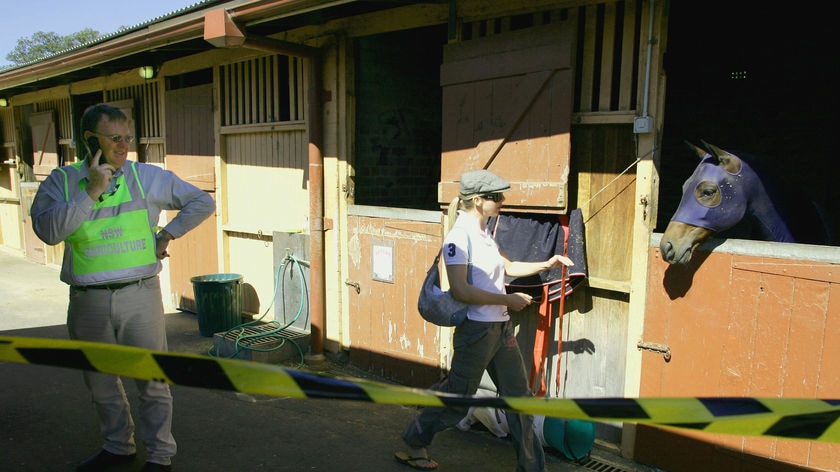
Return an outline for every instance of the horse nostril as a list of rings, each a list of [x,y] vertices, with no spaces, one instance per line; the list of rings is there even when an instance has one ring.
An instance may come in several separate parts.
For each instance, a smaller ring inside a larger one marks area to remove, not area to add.
[[[676,249],[672,241],[668,240],[663,240],[660,244],[660,251],[662,259],[666,262],[670,264],[674,264],[678,262],[679,257]]]

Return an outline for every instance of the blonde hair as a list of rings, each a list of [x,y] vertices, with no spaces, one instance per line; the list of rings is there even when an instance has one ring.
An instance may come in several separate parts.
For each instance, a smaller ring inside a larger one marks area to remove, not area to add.
[[[457,217],[457,212],[460,206],[460,197],[455,197],[449,204],[445,216],[444,234],[448,233],[449,229],[453,226],[455,221]]]
[[[453,226],[456,219],[458,210],[470,211],[475,205],[473,199],[478,195],[472,195],[466,196],[460,195],[452,199],[447,208],[445,216],[445,234]]]

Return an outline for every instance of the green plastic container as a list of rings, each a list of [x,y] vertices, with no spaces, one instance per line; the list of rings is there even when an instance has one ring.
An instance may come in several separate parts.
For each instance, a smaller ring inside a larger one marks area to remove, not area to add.
[[[197,312],[199,331],[202,336],[211,337],[214,333],[226,331],[242,324],[242,274],[221,273],[195,276],[190,279],[194,290]]]
[[[543,432],[546,444],[553,446],[557,450],[567,459],[571,461],[579,461],[588,457],[594,445],[595,437],[595,424],[589,421],[572,419],[564,419],[549,417],[544,419]]]

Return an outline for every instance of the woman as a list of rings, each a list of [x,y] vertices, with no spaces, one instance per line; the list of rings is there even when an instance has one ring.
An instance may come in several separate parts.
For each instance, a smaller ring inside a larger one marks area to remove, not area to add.
[[[558,254],[543,262],[528,262],[510,261],[499,249],[487,228],[488,219],[499,215],[505,192],[511,188],[508,181],[487,170],[475,170],[460,175],[458,217],[443,243],[442,252],[453,298],[470,305],[467,320],[455,329],[453,342],[454,352],[448,376],[433,388],[437,391],[463,395],[475,394],[486,369],[500,395],[506,397],[530,396],[530,391],[524,364],[508,311],[520,311],[533,302],[532,297],[524,293],[506,293],[504,282],[505,276],[521,277],[535,274],[561,265],[573,265],[572,260]],[[429,458],[427,449],[436,433],[454,425],[464,416],[466,409],[455,407],[427,407],[420,410],[401,435],[408,448],[408,452],[396,452],[395,457],[399,462],[416,469],[429,470],[436,469],[439,463]],[[528,472],[542,471],[546,468],[543,448],[533,431],[533,416],[505,412],[517,456],[517,471]]]

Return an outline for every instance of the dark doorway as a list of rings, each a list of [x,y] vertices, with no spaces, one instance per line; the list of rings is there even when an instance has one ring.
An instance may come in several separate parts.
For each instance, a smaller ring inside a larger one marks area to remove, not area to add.
[[[661,183],[657,231],[663,231],[679,202],[682,184],[699,162],[683,143],[687,140],[699,145],[701,139],[729,150],[752,154],[763,159],[770,168],[806,192],[827,214],[826,218],[835,236],[840,223],[836,202],[840,199],[840,187],[832,182],[840,169],[833,140],[839,64],[823,52],[830,49],[828,15],[820,15],[818,10],[802,8],[775,8],[764,2],[735,2],[715,0],[703,2],[671,2],[665,69],[667,76],[665,121],[660,166]]]
[[[355,175],[349,192],[354,204],[430,210],[438,210],[437,185],[440,179],[441,139],[441,101],[440,72],[443,46],[446,41],[447,27],[443,25],[358,38],[355,43],[356,63],[355,67],[356,145],[354,160]]]

